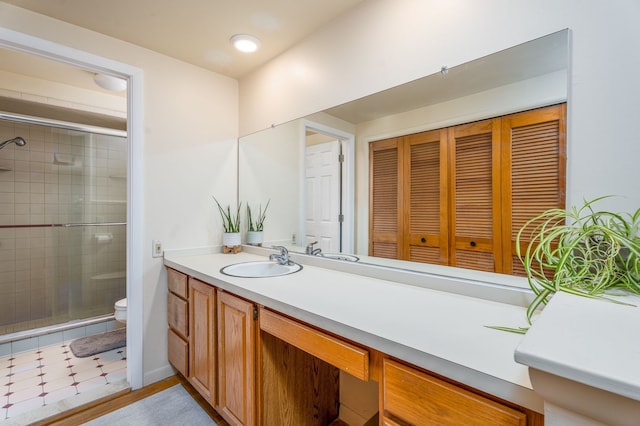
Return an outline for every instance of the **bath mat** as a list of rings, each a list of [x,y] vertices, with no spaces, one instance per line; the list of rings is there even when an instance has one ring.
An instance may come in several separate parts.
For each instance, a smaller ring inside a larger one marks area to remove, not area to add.
[[[122,328],[95,335],[85,337],[77,339],[71,342],[70,347],[74,355],[79,358],[87,357],[114,349],[126,346],[126,328]]]
[[[110,426],[114,425],[153,426],[171,426],[178,425],[201,426],[216,426],[215,422],[209,416],[180,384],[172,387],[88,422],[83,424],[87,426]]]

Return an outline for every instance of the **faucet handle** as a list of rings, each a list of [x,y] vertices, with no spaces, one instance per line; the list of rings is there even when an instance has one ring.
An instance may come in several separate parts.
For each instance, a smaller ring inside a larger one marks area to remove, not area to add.
[[[272,248],[280,250],[280,254],[279,255],[274,253],[269,256],[270,260],[277,260],[280,264],[284,265],[290,263],[288,252],[288,250],[283,246],[272,246]]]
[[[318,241],[313,241],[315,242],[309,243],[306,247],[306,251],[305,249],[306,254],[312,254],[314,250],[314,245],[318,243]]]

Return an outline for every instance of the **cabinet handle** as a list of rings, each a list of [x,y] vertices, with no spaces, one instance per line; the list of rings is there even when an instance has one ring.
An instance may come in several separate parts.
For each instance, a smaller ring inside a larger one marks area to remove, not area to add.
[[[471,247],[476,247],[476,245],[477,245],[475,241],[471,241],[470,244]]]
[[[420,241],[423,243],[426,243],[427,241],[428,240],[424,237],[422,237]]]

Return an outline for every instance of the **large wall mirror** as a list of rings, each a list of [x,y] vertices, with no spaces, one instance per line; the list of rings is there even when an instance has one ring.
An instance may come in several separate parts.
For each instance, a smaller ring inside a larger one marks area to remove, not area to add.
[[[239,200],[254,207],[271,200],[263,234],[267,244],[288,244],[293,251],[305,252],[311,242],[314,250],[329,254],[343,253],[357,256],[360,262],[422,270],[424,266],[415,262],[395,261],[368,256],[368,200],[369,196],[368,145],[372,141],[465,123],[567,101],[568,73],[568,30],[563,30],[452,68],[444,66],[440,72],[397,87],[249,135],[239,139]]]

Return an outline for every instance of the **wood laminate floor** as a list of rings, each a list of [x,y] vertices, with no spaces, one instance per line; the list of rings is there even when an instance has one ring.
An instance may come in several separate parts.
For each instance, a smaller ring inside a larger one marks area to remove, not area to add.
[[[46,425],[65,426],[75,426],[94,419],[128,405],[169,388],[180,383],[219,426],[229,426],[217,413],[195,390],[185,379],[180,376],[173,376],[166,379],[135,391],[125,390],[118,393],[92,402],[36,423],[33,425],[42,426]]]

